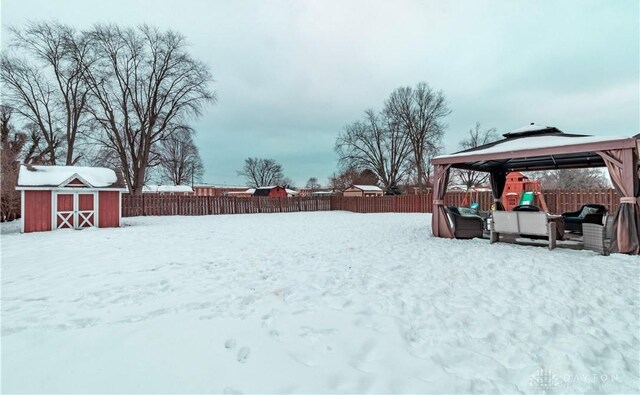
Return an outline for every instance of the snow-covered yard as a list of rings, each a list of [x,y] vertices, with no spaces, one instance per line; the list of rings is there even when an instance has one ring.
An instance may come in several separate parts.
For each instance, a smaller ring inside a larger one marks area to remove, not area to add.
[[[639,391],[640,259],[624,255],[600,256],[592,252],[503,244],[489,245],[488,240],[451,240],[432,238],[429,214],[357,214],[342,212],[236,215],[232,216],[128,218],[125,228],[19,234],[15,225],[2,226],[2,392],[201,393],[300,393],[427,392],[542,393],[538,372],[543,367],[553,374],[546,393],[600,392],[634,393]]]

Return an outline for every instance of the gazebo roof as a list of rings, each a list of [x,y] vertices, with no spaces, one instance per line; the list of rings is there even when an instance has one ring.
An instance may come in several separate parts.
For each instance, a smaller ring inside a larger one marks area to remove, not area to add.
[[[483,171],[516,171],[605,166],[604,160],[595,152],[604,150],[635,147],[637,143],[639,135],[631,137],[607,137],[565,133],[554,127],[542,126],[532,124],[522,128],[503,134],[504,138],[484,145],[447,155],[439,156],[433,159],[433,164],[449,164],[455,168]]]

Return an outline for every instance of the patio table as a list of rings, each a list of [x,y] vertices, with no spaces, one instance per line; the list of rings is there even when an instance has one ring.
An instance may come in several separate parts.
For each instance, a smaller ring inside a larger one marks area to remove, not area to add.
[[[555,223],[556,233],[556,240],[563,240],[564,235],[565,231],[565,226],[564,217],[561,215],[547,215],[548,221],[549,222],[553,222]]]

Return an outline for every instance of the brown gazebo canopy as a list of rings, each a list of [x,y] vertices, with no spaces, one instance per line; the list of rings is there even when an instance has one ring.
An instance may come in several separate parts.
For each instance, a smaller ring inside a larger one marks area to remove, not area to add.
[[[449,178],[449,170],[453,168],[489,172],[494,199],[498,210],[504,210],[500,201],[505,185],[507,173],[514,171],[526,171],[569,168],[607,167],[612,182],[620,197],[620,205],[615,214],[611,239],[611,251],[640,255],[640,134],[632,137],[600,137],[585,135],[564,133],[553,127],[531,125],[503,134],[503,139],[478,147],[434,158],[435,171],[434,194],[434,212],[432,218],[432,229],[435,236],[449,238],[453,238],[453,232],[446,214],[443,201]]]

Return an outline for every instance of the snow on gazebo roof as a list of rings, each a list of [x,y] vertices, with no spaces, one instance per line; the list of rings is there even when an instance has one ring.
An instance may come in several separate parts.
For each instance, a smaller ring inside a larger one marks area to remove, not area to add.
[[[595,151],[634,146],[637,137],[613,136],[595,136],[565,133],[554,127],[532,124],[503,134],[504,138],[481,146],[461,151],[452,154],[436,156],[433,160],[433,164],[452,164],[456,167],[487,171],[491,168],[503,167],[508,170],[525,170],[536,168],[556,168],[578,164],[593,166],[601,166],[605,164]]]
[[[125,188],[123,180],[114,170],[106,168],[100,167],[62,166],[28,165],[20,165],[17,187],[58,187],[65,183],[77,178],[88,186],[96,188]]]

